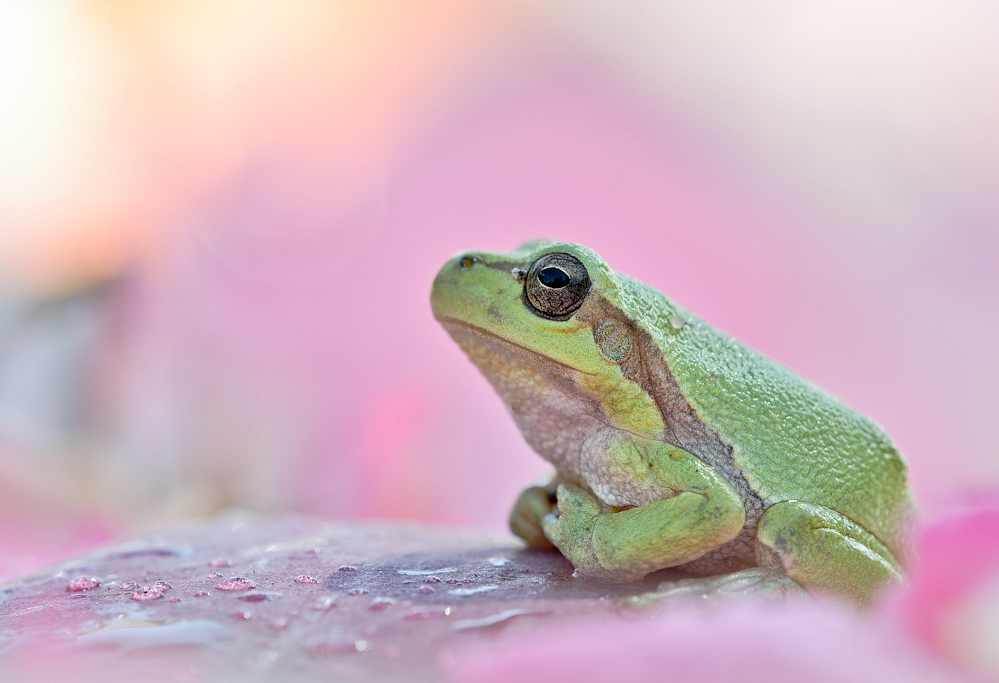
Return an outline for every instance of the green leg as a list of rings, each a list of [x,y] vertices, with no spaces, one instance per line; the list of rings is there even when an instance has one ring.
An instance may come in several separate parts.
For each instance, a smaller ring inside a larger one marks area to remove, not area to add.
[[[757,531],[756,555],[761,566],[785,572],[810,592],[833,593],[847,597],[860,604],[869,604],[886,583],[902,580],[899,565],[888,548],[869,532],[844,516],[826,507],[797,501],[784,501],[769,508],[760,519]]]
[[[742,501],[734,489],[713,469],[689,453],[666,443],[642,439],[626,432],[617,432],[602,442],[604,481],[621,482],[649,489],[661,491],[662,499],[627,509],[612,508],[599,500],[588,490],[566,481],[557,487],[557,507],[541,521],[546,537],[569,559],[580,574],[620,581],[635,581],[656,570],[689,562],[735,537],[742,528],[745,518]]]

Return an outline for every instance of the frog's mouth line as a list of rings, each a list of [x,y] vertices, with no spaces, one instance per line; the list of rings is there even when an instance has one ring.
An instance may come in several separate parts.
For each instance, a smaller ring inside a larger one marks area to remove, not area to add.
[[[540,353],[536,351],[486,329],[454,318],[441,317],[437,319],[446,329],[452,327],[457,327],[469,332],[490,338],[528,353],[535,357],[540,358],[546,361],[577,373],[584,375],[593,375],[594,373],[588,372]]]

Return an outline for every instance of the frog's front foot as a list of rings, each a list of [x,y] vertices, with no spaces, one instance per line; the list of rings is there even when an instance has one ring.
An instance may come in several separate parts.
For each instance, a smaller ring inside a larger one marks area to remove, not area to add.
[[[615,578],[613,574],[605,569],[600,563],[594,548],[593,535],[597,520],[609,509],[592,495],[580,487],[566,481],[557,487],[557,505],[542,520],[544,534],[573,565],[580,574],[595,577]]]

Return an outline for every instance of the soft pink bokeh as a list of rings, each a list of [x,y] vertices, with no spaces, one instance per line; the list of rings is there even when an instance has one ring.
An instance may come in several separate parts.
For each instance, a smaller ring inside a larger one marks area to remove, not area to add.
[[[233,505],[269,511],[302,510],[330,516],[410,518],[500,530],[517,490],[547,467],[523,442],[498,398],[433,320],[427,302],[428,285],[441,262],[461,248],[505,249],[540,235],[586,242],[613,266],[657,286],[702,317],[816,381],[883,424],[909,458],[913,485],[923,509],[999,482],[999,362],[992,343],[999,333],[999,205],[989,183],[995,138],[989,45],[981,39],[995,12],[952,13],[942,4],[911,14],[791,13],[772,6],[751,16],[629,1],[603,19],[597,6],[442,0],[416,8],[403,3],[204,4],[151,1],[140,3],[92,2],[61,8],[12,1],[3,10],[34,39],[6,43],[12,96],[4,109],[10,161],[0,169],[5,278],[23,299],[61,294],[100,274],[118,278],[96,319],[99,330],[82,374],[80,439],[60,445],[26,443],[0,429],[0,483],[36,505],[2,510],[12,528],[60,500],[55,528],[93,517],[120,533]],[[63,544],[20,541],[25,569],[69,551]],[[902,54],[919,64],[939,53],[939,69],[914,80]],[[923,44],[879,26],[903,26],[936,39]]]

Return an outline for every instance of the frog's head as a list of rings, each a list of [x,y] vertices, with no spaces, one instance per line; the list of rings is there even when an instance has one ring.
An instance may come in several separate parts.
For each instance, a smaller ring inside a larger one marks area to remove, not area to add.
[[[539,406],[559,410],[558,402],[575,401],[577,412],[584,401],[590,412],[638,434],[654,435],[662,431],[662,418],[639,376],[638,327],[617,307],[622,280],[598,254],[583,246],[567,242],[533,241],[509,253],[461,252],[446,263],[437,275],[432,286],[431,303],[437,319],[499,391],[516,418],[523,411],[537,412]]]

